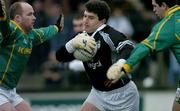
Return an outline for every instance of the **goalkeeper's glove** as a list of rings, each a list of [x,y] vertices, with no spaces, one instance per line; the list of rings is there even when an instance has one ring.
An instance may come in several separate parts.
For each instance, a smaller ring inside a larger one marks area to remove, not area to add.
[[[2,0],[0,0],[0,20],[6,20],[6,15],[5,6],[5,2]]]
[[[63,29],[64,25],[64,15],[62,14],[61,13],[55,25],[58,27],[58,32],[59,32]]]
[[[107,72],[107,77],[110,81],[111,79],[113,84],[114,83],[116,82],[128,73],[130,72],[131,68],[130,69],[129,65],[127,69],[127,65],[126,63],[125,65],[126,61],[127,60],[121,59],[119,60],[110,67]]]
[[[74,36],[76,37],[72,39],[68,42],[67,42],[65,46],[67,50],[69,53],[73,53],[76,49],[83,49],[88,52],[91,53],[93,53],[96,47],[96,43],[94,38],[90,37],[86,32],[82,32],[84,33],[81,33],[76,36]]]

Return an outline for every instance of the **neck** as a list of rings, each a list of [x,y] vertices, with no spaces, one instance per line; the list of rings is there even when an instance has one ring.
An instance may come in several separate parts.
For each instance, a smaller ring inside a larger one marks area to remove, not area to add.
[[[25,29],[18,21],[14,20],[12,20],[15,25],[16,23],[16,25],[23,33],[27,33],[29,31]]]

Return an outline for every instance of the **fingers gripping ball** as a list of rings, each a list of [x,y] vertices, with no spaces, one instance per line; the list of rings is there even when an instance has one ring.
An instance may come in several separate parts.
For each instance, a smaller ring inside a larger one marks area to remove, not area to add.
[[[97,48],[96,43],[94,38],[89,36],[86,32],[84,32],[82,33],[77,35],[72,41],[72,45],[75,49],[73,53],[73,54],[75,58],[80,60],[83,61],[88,61],[92,60],[95,55],[97,51]]]
[[[89,36],[86,32],[82,32],[84,33],[81,33],[75,36],[74,38],[67,42],[65,46],[68,52],[70,53],[75,53],[74,55],[76,55],[74,56],[78,59],[80,59],[79,56],[76,56],[77,55],[81,54],[80,53],[76,54],[76,52],[76,50],[78,50],[77,52],[87,52],[91,54],[89,55],[94,55],[95,54],[97,50],[96,46],[96,42],[94,38]],[[82,53],[84,54],[86,53]],[[86,54],[88,55],[90,54]],[[80,50],[82,51],[79,51]]]
[[[73,54],[75,58],[84,62],[92,60],[95,55],[97,51],[97,45],[96,47],[95,45],[94,50],[91,51],[93,52],[90,52],[84,49],[76,49]]]
[[[90,52],[92,52],[92,49],[93,51],[96,45],[95,39],[94,38],[89,36],[86,32],[84,32],[79,34],[74,38],[72,40],[72,46],[76,49],[82,49],[86,50]]]

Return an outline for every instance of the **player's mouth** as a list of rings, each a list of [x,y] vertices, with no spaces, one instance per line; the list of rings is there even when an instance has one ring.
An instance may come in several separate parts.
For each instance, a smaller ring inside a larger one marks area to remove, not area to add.
[[[35,23],[35,21],[34,21],[30,24],[34,25]]]
[[[84,27],[87,28],[90,26],[85,24]]]

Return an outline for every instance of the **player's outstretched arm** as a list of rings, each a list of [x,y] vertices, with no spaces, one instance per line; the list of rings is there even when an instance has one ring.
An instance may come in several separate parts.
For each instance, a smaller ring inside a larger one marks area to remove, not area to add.
[[[10,25],[9,24],[10,20],[9,20],[7,15],[6,10],[5,0],[0,0],[0,31],[2,35],[3,38],[8,38],[10,33],[11,33]]]
[[[5,12],[6,9],[4,0],[0,0],[0,20],[6,20],[7,16],[6,18],[6,10]]]

